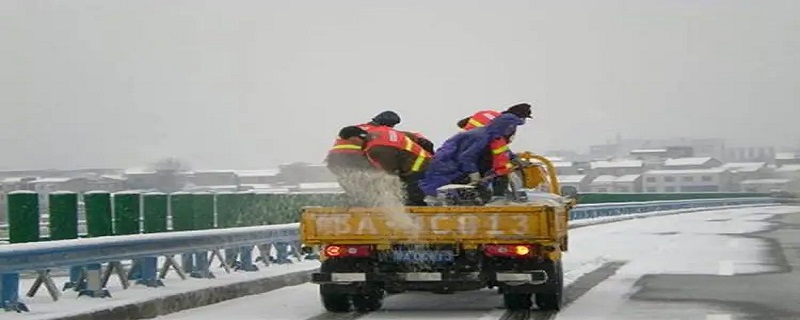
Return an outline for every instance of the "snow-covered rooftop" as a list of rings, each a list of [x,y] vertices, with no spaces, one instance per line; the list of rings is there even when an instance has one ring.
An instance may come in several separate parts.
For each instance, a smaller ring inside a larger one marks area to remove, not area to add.
[[[197,174],[235,174],[236,170],[217,169],[214,169],[210,170],[196,170],[189,172],[196,175]]]
[[[712,160],[712,157],[689,157],[685,158],[675,158],[667,159],[664,164],[665,167],[676,166],[686,166],[703,165]]]
[[[42,178],[32,181],[32,183],[63,183],[74,179],[76,178],[60,177],[48,177],[46,178]]]
[[[784,165],[779,167],[774,171],[779,172],[793,172],[800,171],[800,164],[790,164],[788,165]]]
[[[696,169],[674,170],[651,170],[644,173],[650,175],[680,175],[703,174],[716,174],[725,172],[730,169],[723,168],[717,167],[719,168],[701,169]]]
[[[637,150],[632,150],[631,149],[630,154],[652,154],[661,153],[665,153],[668,151],[665,149],[635,149]]]
[[[276,188],[274,185],[270,184],[241,184],[242,187],[247,187],[255,189],[272,189]]]
[[[101,175],[100,178],[103,179],[121,180],[125,180],[125,178],[121,175]]]
[[[643,161],[639,160],[616,160],[608,161],[602,160],[604,161],[593,161],[590,165],[592,169],[609,168],[639,168],[644,166]]]
[[[759,167],[764,167],[768,164],[765,162],[733,162],[729,163],[726,163],[721,166],[723,168],[735,169],[746,168],[756,167],[761,168]]]
[[[145,167],[135,167],[133,168],[125,169],[123,173],[123,174],[127,175],[138,174],[153,174],[156,172],[155,171]]]
[[[741,182],[741,184],[750,185],[755,184],[759,185],[774,184],[783,184],[791,182],[791,180],[789,179],[752,179],[750,180],[746,180]]]
[[[614,181],[617,182],[623,182],[625,183],[630,182],[634,182],[642,176],[637,174],[636,174],[634,175],[624,175],[619,177]]]
[[[298,186],[299,189],[337,189],[341,188],[338,182],[314,182],[312,183],[300,183]]]
[[[579,183],[583,181],[586,177],[586,175],[561,175],[563,176],[558,176],[558,179],[560,183]]]
[[[775,157],[776,160],[787,160],[796,159],[800,158],[800,155],[796,154],[798,153],[790,152],[779,152],[781,153],[777,153]]]
[[[4,178],[0,183],[18,183],[23,181],[21,180],[25,178],[20,177],[7,177],[9,178]]]
[[[211,191],[226,191],[224,190],[233,191],[238,190],[238,186],[236,185],[215,185],[211,186],[196,186],[187,188],[187,190],[194,191],[204,191],[202,190]]]
[[[612,183],[616,181],[617,179],[617,177],[616,176],[606,175],[602,175],[597,177],[591,182],[594,183]]]
[[[556,162],[552,162],[553,166],[557,168],[568,168],[573,166],[574,165],[573,162],[563,161],[558,161]]]
[[[278,169],[263,169],[261,170],[237,170],[236,173],[239,177],[253,177],[274,176],[278,174],[279,174],[280,170]]]

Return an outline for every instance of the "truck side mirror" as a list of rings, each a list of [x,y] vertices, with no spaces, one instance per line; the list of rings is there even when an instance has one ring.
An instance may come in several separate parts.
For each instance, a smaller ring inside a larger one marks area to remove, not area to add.
[[[577,188],[576,188],[572,186],[562,186],[561,189],[561,195],[568,198],[577,198],[578,194]]]

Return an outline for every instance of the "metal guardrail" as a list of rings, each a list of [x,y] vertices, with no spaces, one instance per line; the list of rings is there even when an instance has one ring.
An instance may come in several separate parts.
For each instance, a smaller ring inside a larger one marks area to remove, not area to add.
[[[662,201],[638,202],[612,203],[576,205],[570,212],[570,220],[588,219],[602,217],[623,215],[661,211],[698,208],[754,204],[775,204],[779,202],[774,198],[767,197],[759,198],[739,198],[717,199],[678,200],[674,201],[670,200]]]
[[[104,288],[109,276],[116,272],[126,289],[128,280],[154,287],[163,285],[161,281],[171,267],[183,280],[188,272],[194,277],[210,279],[209,266],[214,257],[227,262],[222,264],[227,272],[231,253],[235,254],[234,260],[241,270],[255,271],[251,254],[253,247],[258,247],[264,264],[272,260],[268,255],[273,245],[277,252],[276,260],[288,260],[290,250],[298,259],[302,258],[299,248],[299,223],[292,224],[133,235],[115,236],[4,245],[0,247],[0,302],[5,310],[27,311],[27,307],[19,301],[19,272],[33,270],[38,274],[36,287],[44,284],[54,300],[58,299],[59,293],[49,274],[50,268],[69,267],[73,270],[70,281],[64,288],[74,288],[79,294],[94,297],[104,297],[110,295]],[[661,211],[755,204],[770,204],[777,203],[774,198],[736,198],[732,199],[714,199],[578,205],[571,211],[570,220],[578,220]],[[157,274],[157,257],[166,257],[161,274]],[[119,261],[134,260],[130,271],[126,271]],[[173,257],[181,253],[184,262],[180,267]],[[104,276],[102,264],[108,265]]]
[[[247,271],[258,271],[254,263],[260,261],[267,265],[271,262],[287,263],[291,254],[301,260],[299,245],[299,223],[290,224],[234,228],[116,236],[0,245],[0,303],[6,311],[30,311],[19,299],[19,272],[34,270],[38,276],[33,288],[28,291],[28,297],[32,296],[40,286],[44,285],[53,300],[58,300],[61,294],[50,276],[50,269],[70,267],[70,279],[61,290],[74,289],[81,296],[102,297],[111,296],[104,286],[115,272],[126,289],[130,280],[152,287],[164,286],[162,280],[169,270],[173,270],[184,280],[189,275],[196,278],[214,278],[209,269],[215,256],[227,273],[232,269]],[[121,261],[133,260],[132,266],[126,271]],[[254,260],[252,254],[254,247],[258,247],[261,256]],[[165,262],[159,273],[158,257],[165,257]],[[183,255],[181,265],[173,257],[178,254]],[[274,258],[269,254],[274,247],[277,254]]]

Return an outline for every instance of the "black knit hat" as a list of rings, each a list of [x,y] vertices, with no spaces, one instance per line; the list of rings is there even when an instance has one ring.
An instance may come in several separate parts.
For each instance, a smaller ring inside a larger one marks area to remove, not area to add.
[[[462,119],[457,122],[457,126],[462,129],[466,127],[468,123],[471,118],[472,117],[467,117]]]
[[[365,130],[359,127],[355,126],[349,126],[342,128],[339,133],[339,138],[344,139],[349,139],[353,137],[358,137],[362,139],[366,139],[368,134]]]
[[[379,125],[387,126],[392,127],[400,123],[401,119],[399,115],[393,111],[384,111],[372,118],[372,122]]]
[[[510,107],[505,111],[502,113],[508,113],[513,114],[521,118],[532,118],[532,116],[531,105],[527,103],[521,103]]]

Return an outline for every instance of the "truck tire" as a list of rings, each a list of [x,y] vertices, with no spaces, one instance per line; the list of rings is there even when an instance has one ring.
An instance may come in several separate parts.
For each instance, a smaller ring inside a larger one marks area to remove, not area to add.
[[[526,293],[503,293],[503,299],[506,309],[511,310],[529,310],[532,306],[532,294]]]
[[[351,308],[350,296],[344,293],[336,292],[336,290],[333,290],[331,286],[327,286],[323,284],[320,287],[320,296],[323,306],[327,311],[332,312],[341,313],[345,312],[349,312]]]
[[[538,309],[544,311],[558,311],[562,308],[563,302],[563,269],[560,261],[555,263],[554,270],[555,291],[546,293],[538,293],[535,295],[535,299]]]
[[[381,308],[383,303],[384,295],[382,290],[380,290],[375,292],[367,294],[357,294],[352,296],[352,301],[353,305],[357,311],[362,312],[368,312],[375,311]]]

